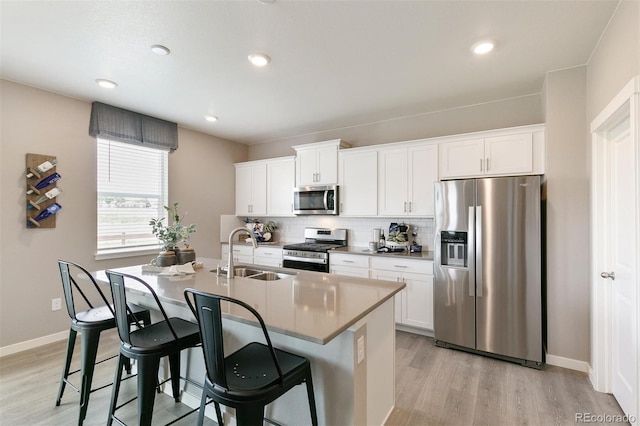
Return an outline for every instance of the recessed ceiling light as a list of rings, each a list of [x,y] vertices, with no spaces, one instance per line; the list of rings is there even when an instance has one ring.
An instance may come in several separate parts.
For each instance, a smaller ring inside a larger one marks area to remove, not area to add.
[[[96,79],[95,81],[100,87],[111,89],[117,87],[117,83],[114,82],[109,80],[103,79]]]
[[[164,46],[160,45],[152,45],[151,47],[151,51],[156,54],[160,56],[165,56],[170,54],[170,49]]]
[[[270,62],[271,58],[267,55],[263,53],[253,53],[248,56],[249,61],[255,66],[261,67],[265,66]]]
[[[495,46],[495,42],[486,40],[485,41],[481,41],[476,43],[472,46],[472,50],[475,54],[479,55],[483,55],[488,53],[492,51],[493,50]]]
[[[211,122],[215,122],[219,119],[218,118],[217,116],[210,115],[206,115],[205,118],[207,121]]]

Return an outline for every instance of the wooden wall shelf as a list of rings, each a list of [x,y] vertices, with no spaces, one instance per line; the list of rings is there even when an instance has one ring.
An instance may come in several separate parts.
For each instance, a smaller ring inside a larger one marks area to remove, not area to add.
[[[26,170],[25,174],[26,180],[26,227],[30,229],[43,228],[56,228],[56,213],[60,210],[61,206],[56,202],[57,196],[61,191],[57,187],[57,181],[61,178],[56,169],[57,161],[56,156],[26,153]],[[47,216],[37,221],[39,215]],[[44,167],[39,167],[44,164],[48,165]],[[53,166],[48,168],[49,164]]]

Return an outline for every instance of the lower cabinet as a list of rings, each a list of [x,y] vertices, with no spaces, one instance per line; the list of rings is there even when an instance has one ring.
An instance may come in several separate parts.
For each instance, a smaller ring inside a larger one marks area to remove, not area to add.
[[[330,273],[340,275],[367,278],[398,282],[404,282],[407,286],[395,296],[395,307],[396,323],[420,329],[433,330],[433,261],[414,259],[406,259],[395,257],[386,257],[339,253],[330,253]]]
[[[372,257],[370,277],[375,279],[402,282],[406,284],[405,289],[395,296],[396,316],[396,323],[422,329],[433,330],[433,261]]]
[[[274,267],[282,267],[282,248],[260,246],[256,249],[253,250],[253,263],[259,265]]]
[[[365,278],[369,278],[369,256],[356,255],[339,253],[330,253],[330,273],[340,275]]]
[[[275,247],[259,246],[256,250],[250,245],[236,244],[233,248],[233,259],[234,263],[253,264],[274,267],[282,267],[282,249],[279,247]],[[229,245],[226,243],[222,243],[221,246],[222,260],[225,261],[228,259],[229,251]]]

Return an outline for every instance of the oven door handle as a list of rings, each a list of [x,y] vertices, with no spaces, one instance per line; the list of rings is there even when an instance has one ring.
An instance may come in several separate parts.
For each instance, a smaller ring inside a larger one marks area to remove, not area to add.
[[[311,258],[292,256],[290,256],[286,255],[288,256],[283,256],[283,260],[290,260],[294,261],[310,263],[325,264],[327,263],[327,259],[317,258]]]

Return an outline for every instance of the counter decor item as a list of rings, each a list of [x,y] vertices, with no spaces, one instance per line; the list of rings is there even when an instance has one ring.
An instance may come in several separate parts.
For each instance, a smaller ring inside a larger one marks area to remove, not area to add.
[[[387,238],[387,245],[392,248],[397,247],[408,247],[410,244],[408,234],[410,226],[403,223],[391,223],[389,229],[389,234]]]
[[[275,232],[278,228],[277,224],[273,221],[269,221],[265,223],[260,222],[260,220],[251,220],[247,218],[245,221],[245,226],[249,231],[253,233],[259,243],[262,242],[268,242],[274,240]],[[252,240],[248,237],[245,242],[249,242]]]
[[[164,225],[164,218],[151,219],[149,223],[152,227],[152,232],[160,241],[162,245],[162,250],[157,258],[157,266],[170,266],[176,264],[182,264],[195,261],[196,255],[194,249],[189,246],[190,235],[196,232],[196,224],[183,225],[182,220],[186,214],[181,217],[178,212],[178,203],[174,203],[173,206],[163,206],[168,214],[171,224]],[[178,247],[181,242],[185,247]]]
[[[62,191],[56,186],[56,182],[61,178],[60,174],[56,172],[57,160],[55,156],[27,153],[25,157],[26,173],[25,172],[26,184],[26,227],[30,229],[45,228],[55,228],[56,224],[56,213],[61,209],[61,205],[56,202],[56,198]]]

